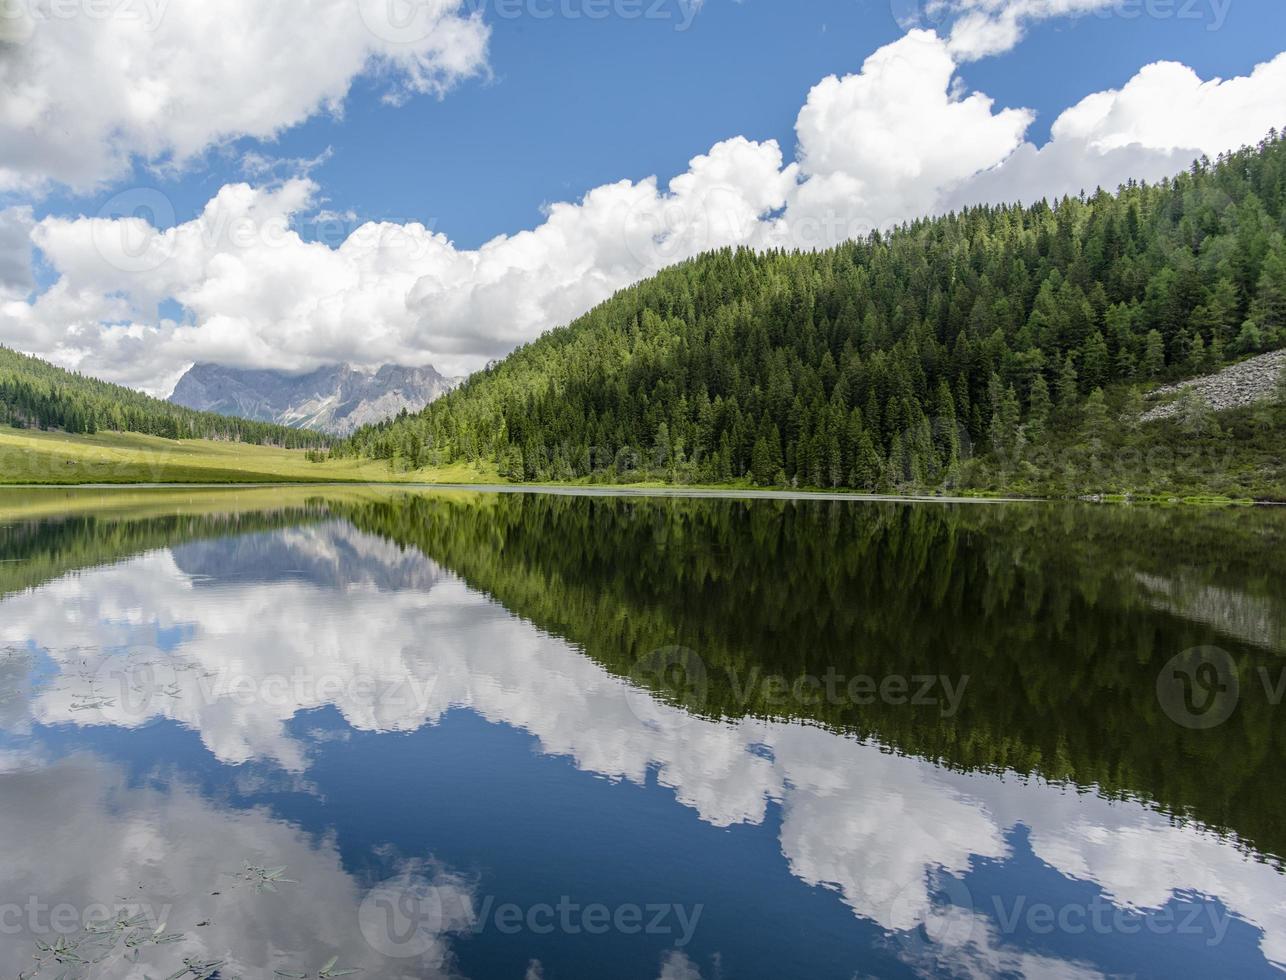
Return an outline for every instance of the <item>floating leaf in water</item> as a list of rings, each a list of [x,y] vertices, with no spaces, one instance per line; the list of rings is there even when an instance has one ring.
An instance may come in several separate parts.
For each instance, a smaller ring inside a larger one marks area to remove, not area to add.
[[[293,884],[298,882],[284,877],[286,867],[270,868],[265,868],[247,864],[245,871],[233,876],[253,884],[258,892],[276,892],[276,884]]]

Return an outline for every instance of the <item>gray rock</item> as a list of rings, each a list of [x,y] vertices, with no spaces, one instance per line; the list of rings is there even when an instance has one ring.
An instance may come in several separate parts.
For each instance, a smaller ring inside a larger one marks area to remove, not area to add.
[[[431,367],[413,368],[388,365],[371,374],[346,365],[327,366],[308,374],[296,375],[270,370],[249,370],[197,363],[181,378],[169,401],[190,408],[347,436],[359,427],[392,417],[404,409],[417,412],[458,385],[461,379],[446,378]]]
[[[1270,400],[1275,397],[1279,377],[1286,368],[1286,350],[1280,350],[1252,358],[1229,367],[1217,373],[1157,389],[1150,397],[1154,399],[1171,399],[1146,411],[1141,417],[1141,421],[1148,422],[1175,416],[1181,409],[1181,403],[1175,397],[1190,389],[1216,412]]]

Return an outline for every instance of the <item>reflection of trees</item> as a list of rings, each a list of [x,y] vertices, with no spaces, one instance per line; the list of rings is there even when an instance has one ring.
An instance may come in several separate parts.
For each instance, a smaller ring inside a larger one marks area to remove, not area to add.
[[[0,594],[28,588],[63,574],[158,547],[294,525],[338,515],[403,547],[414,547],[543,630],[569,640],[618,675],[646,682],[646,656],[663,647],[686,647],[699,653],[707,675],[699,686],[659,677],[653,689],[707,715],[801,717],[961,769],[1011,769],[1154,802],[1165,811],[1190,815],[1279,856],[1285,849],[1273,763],[1283,755],[1284,726],[1258,684],[1255,668],[1280,671],[1286,603],[1280,591],[1286,516],[1276,512],[1086,508],[1064,505],[961,507],[894,504],[655,500],[545,496],[398,493],[365,498],[341,495],[276,513],[111,520],[92,516],[0,527]],[[1176,653],[1209,643],[1227,649],[1240,664],[1244,697],[1230,721],[1208,732],[1186,731],[1163,714],[1155,693],[1158,672]],[[957,714],[945,718],[940,706],[771,701],[755,678],[828,673],[844,676],[936,675],[969,680]],[[1219,615],[1210,597],[1227,597],[1242,614]],[[1184,591],[1159,591],[1156,583],[1177,581]]]
[[[299,508],[271,513],[257,513],[157,516],[134,520],[85,515],[70,516],[57,520],[0,524],[0,597],[35,587],[66,574],[175,544],[260,531],[273,530],[325,518],[325,510]]]
[[[1188,581],[1215,583],[1257,603],[1280,623],[1285,607],[1278,589],[1286,520],[1272,512],[1080,508],[1068,506],[972,507],[713,501],[635,501],[520,495],[476,498],[421,496],[342,509],[359,527],[417,547],[537,626],[575,642],[597,661],[627,677],[656,648],[682,645],[700,653],[710,677],[693,709],[715,716],[763,715],[803,717],[959,768],[1010,769],[1154,801],[1161,807],[1232,831],[1266,851],[1284,853],[1274,772],[1286,729],[1252,680],[1256,667],[1279,668],[1277,651],[1256,647],[1212,622],[1159,605],[1139,577],[1183,570]],[[1164,715],[1155,695],[1158,670],[1176,653],[1205,643],[1231,651],[1249,683],[1233,720],[1212,731],[1189,732]],[[940,706],[771,702],[751,677],[823,675],[830,669],[843,676],[940,675],[970,679],[958,715],[944,718]]]

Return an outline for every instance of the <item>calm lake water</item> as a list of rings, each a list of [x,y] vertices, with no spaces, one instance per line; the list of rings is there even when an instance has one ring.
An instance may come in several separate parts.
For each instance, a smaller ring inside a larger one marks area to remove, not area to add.
[[[2,491],[0,508],[0,976],[632,978],[832,978],[922,976],[1271,976],[1286,965],[1285,784],[1286,511],[650,499],[302,488],[252,491]]]

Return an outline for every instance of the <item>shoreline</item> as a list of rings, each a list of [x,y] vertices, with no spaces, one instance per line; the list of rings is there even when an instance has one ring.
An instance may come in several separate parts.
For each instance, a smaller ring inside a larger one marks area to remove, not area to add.
[[[1222,498],[1176,497],[1123,498],[1113,495],[1074,497],[1025,497],[1009,495],[981,496],[916,494],[868,494],[864,493],[742,488],[535,484],[328,481],[324,482],[279,481],[275,482],[213,483],[0,484],[0,491],[91,491],[188,490],[341,489],[368,489],[448,491],[501,494],[542,494],[573,497],[707,499],[838,502],[967,504],[1074,503],[1209,506],[1286,506],[1281,501]]]

